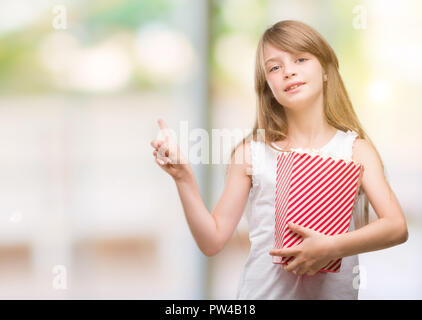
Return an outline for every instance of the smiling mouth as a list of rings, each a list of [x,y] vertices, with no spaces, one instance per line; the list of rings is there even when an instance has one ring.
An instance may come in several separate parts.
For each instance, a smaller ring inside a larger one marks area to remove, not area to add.
[[[304,83],[300,85],[295,87],[295,88],[293,87],[286,91],[285,89],[284,92],[289,94],[290,95],[300,92],[302,90],[302,86],[306,83]]]
[[[301,83],[303,84],[300,84],[293,86],[286,90],[284,91],[287,92],[288,92],[297,88],[300,87],[306,83]]]

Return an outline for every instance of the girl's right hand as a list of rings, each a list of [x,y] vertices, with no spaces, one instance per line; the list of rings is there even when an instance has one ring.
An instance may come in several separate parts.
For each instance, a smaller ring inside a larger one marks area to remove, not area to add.
[[[188,162],[181,152],[179,147],[173,138],[170,134],[167,127],[165,123],[162,119],[158,119],[158,123],[159,127],[162,131],[165,140],[152,140],[151,145],[154,149],[153,154],[155,158],[156,163],[165,171],[176,181],[180,180],[186,177],[190,172],[190,168]]]

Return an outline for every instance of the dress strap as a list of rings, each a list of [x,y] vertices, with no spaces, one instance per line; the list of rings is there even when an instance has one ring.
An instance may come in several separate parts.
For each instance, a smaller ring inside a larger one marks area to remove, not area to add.
[[[251,167],[252,181],[254,185],[257,184],[258,178],[257,180],[257,175],[258,175],[262,174],[265,169],[266,163],[265,159],[266,157],[265,147],[265,143],[258,141],[251,140],[250,145],[252,166]]]
[[[344,140],[346,156],[347,158],[352,159],[353,151],[353,146],[355,139],[359,136],[356,132],[352,130],[348,130],[346,133],[345,142]]]

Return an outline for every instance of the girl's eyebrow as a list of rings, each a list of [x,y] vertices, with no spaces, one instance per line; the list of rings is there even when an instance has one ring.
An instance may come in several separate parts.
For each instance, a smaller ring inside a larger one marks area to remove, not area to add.
[[[269,62],[277,60],[277,59],[278,58],[274,57],[272,58],[271,58],[265,61],[265,64],[268,64]]]
[[[275,56],[273,57],[272,57],[268,59],[265,62],[265,64],[266,66],[269,62],[277,60],[279,56]],[[295,53],[290,53],[294,56],[303,55],[307,53],[305,52],[299,52]]]

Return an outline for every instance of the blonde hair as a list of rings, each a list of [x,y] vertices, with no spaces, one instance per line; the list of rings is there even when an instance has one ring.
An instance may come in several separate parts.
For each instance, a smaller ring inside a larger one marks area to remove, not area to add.
[[[293,20],[285,20],[276,23],[265,30],[258,43],[256,54],[255,69],[255,88],[257,103],[257,118],[251,133],[242,140],[232,151],[232,157],[237,147],[251,140],[257,141],[257,134],[264,135],[265,143],[272,148],[271,143],[280,140],[284,140],[287,136],[287,121],[283,106],[278,103],[267,83],[265,74],[264,61],[264,45],[268,44],[285,51],[292,53],[307,52],[317,57],[328,80],[323,82],[323,108],[324,116],[328,124],[345,132],[352,130],[356,132],[359,138],[367,140],[374,148],[379,156],[378,152],[371,140],[362,127],[354,110],[339,72],[339,65],[336,55],[331,47],[315,29],[301,22]],[[363,211],[360,204],[356,203],[361,213],[355,223],[359,228],[369,223],[369,210],[368,199],[362,187],[360,193],[364,199]],[[383,171],[384,166],[381,159]]]

